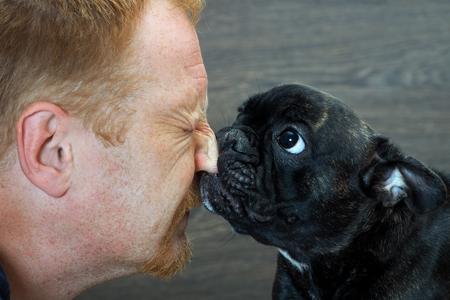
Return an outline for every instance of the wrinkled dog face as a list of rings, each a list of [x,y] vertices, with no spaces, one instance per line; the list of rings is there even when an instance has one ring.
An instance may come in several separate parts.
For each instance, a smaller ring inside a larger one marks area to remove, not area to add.
[[[331,96],[304,86],[291,85],[274,88],[270,91],[250,98],[239,110],[239,115],[231,127],[222,129],[218,134],[220,153],[218,164],[219,176],[205,176],[202,180],[202,193],[205,204],[208,208],[228,220],[237,232],[251,234],[260,242],[286,249],[290,247],[286,243],[301,240],[304,248],[324,247],[345,242],[346,236],[336,236],[336,228],[348,228],[351,232],[360,218],[360,212],[366,204],[355,199],[355,203],[341,204],[342,199],[348,199],[359,182],[352,172],[362,162],[369,143],[371,130],[340,102]]]
[[[260,242],[284,249],[294,249],[310,253],[337,250],[347,245],[365,221],[372,207],[378,204],[373,198],[389,197],[384,206],[397,204],[407,190],[403,180],[408,174],[400,167],[381,173],[373,168],[365,175],[361,173],[371,166],[379,166],[373,161],[380,161],[383,155],[399,156],[395,151],[383,151],[388,154],[376,153],[377,139],[373,131],[339,100],[309,87],[297,85],[285,85],[252,97],[239,110],[238,117],[231,127],[222,129],[218,134],[220,154],[218,162],[219,175],[204,175],[201,180],[201,194],[206,207],[225,218],[237,232],[249,234]],[[378,195],[372,197],[366,195],[372,191]],[[406,175],[398,177],[394,171]],[[367,192],[368,184],[373,188]]]

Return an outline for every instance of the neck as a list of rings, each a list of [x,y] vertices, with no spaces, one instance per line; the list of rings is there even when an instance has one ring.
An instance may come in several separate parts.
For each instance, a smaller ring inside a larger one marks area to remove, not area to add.
[[[87,232],[79,228],[78,232],[72,228],[61,226],[67,223],[57,223],[61,218],[52,217],[50,213],[43,214],[46,218],[25,217],[31,213],[25,209],[12,210],[3,205],[5,215],[0,215],[2,220],[9,220],[0,225],[0,264],[4,270],[10,287],[11,299],[71,299],[84,290],[96,284],[113,278],[130,274],[136,271],[136,266],[126,265],[117,266],[117,262],[121,261],[113,251],[109,251],[106,242],[97,244],[90,242]],[[14,201],[4,201],[8,203],[14,203]]]
[[[21,247],[15,247],[13,254],[7,250],[8,253],[2,252],[2,256],[9,258],[0,262],[7,276],[11,294],[11,299],[71,299],[86,289],[96,284],[116,277],[123,276],[133,273],[130,268],[120,267],[111,267],[107,264],[93,261],[89,259],[89,253],[85,252],[86,256],[81,253],[70,252],[65,249],[58,249],[51,244],[44,248],[33,245],[29,243],[23,243]],[[9,245],[9,249],[14,248]]]
[[[110,268],[100,264],[96,265],[75,254],[69,258],[50,254],[54,252],[49,249],[40,252],[33,249],[27,245],[26,250],[18,252],[14,257],[10,255],[8,261],[1,262],[7,277],[11,293],[11,299],[71,299],[83,291],[94,285],[116,277],[128,275],[133,272],[124,268]]]
[[[304,278],[305,274],[311,274],[312,282],[308,285],[318,287],[325,296],[331,298],[337,291],[343,287],[342,282],[346,282],[347,286],[366,294],[373,287],[383,275],[386,280],[396,281],[395,275],[391,278],[386,278],[385,265],[389,264],[391,268],[395,268],[392,264],[396,264],[399,269],[406,268],[407,261],[415,261],[415,269],[419,270],[428,262],[417,257],[416,249],[427,249],[426,245],[432,242],[437,245],[446,241],[440,236],[448,236],[448,229],[443,233],[443,228],[450,228],[448,218],[450,208],[446,205],[441,210],[423,215],[415,215],[405,206],[389,211],[380,207],[372,213],[373,218],[363,231],[358,235],[346,246],[337,252],[308,256],[288,250],[288,255],[281,253],[289,264],[291,269]],[[411,271],[411,274],[404,274],[405,278],[415,272]]]
[[[118,265],[118,261],[123,261],[125,250],[117,246],[111,246],[114,242],[107,233],[96,232],[96,227],[92,220],[85,219],[84,223],[73,221],[85,217],[72,211],[70,215],[63,203],[74,203],[72,198],[64,202],[60,199],[56,201],[43,199],[42,193],[38,191],[33,194],[29,192],[31,188],[25,184],[26,180],[14,173],[20,173],[17,165],[10,173],[11,180],[6,176],[0,176],[0,183],[6,182],[4,185],[0,184],[0,219],[2,223],[0,227],[0,265],[6,274],[11,293],[11,299],[71,299],[86,289],[101,282],[114,278],[131,274],[137,272],[137,266],[131,263]],[[26,197],[7,187],[17,187],[18,185],[27,186],[21,189],[27,191]],[[99,237],[105,237],[99,241]]]

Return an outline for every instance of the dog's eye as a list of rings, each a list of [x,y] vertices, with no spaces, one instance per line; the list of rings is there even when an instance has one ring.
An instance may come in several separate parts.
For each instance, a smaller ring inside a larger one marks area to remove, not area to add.
[[[284,149],[288,152],[294,154],[298,154],[304,151],[305,147],[305,143],[303,139],[299,133],[292,129],[287,129],[281,133],[278,138],[278,144]]]

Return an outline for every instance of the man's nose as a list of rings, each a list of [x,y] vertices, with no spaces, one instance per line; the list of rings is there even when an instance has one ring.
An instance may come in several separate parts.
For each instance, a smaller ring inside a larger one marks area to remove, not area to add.
[[[196,143],[195,160],[195,164],[196,172],[203,171],[210,173],[217,173],[217,169],[218,149],[216,138],[214,133],[212,129],[208,126],[207,128],[203,128],[201,131],[196,133]]]

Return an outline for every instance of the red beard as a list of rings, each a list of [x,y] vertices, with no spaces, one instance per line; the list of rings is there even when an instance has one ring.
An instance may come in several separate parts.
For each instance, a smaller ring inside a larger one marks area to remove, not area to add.
[[[141,271],[146,274],[161,278],[170,278],[174,276],[183,269],[190,259],[192,254],[190,241],[188,239],[184,231],[180,232],[179,226],[183,219],[191,209],[200,205],[200,198],[198,190],[198,183],[194,181],[181,203],[174,216],[171,224],[167,232],[162,240],[159,248],[154,257],[145,263]]]

